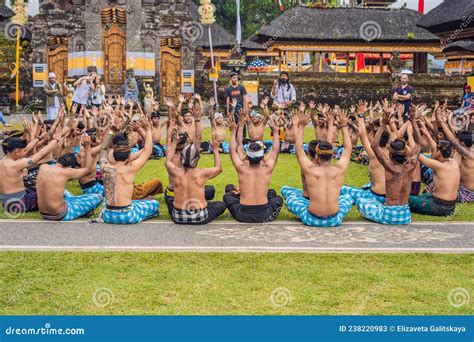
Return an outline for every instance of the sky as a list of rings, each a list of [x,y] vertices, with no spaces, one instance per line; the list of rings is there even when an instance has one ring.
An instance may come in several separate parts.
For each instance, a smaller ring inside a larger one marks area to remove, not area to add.
[[[418,7],[418,0],[402,0],[397,2],[398,3],[394,6],[400,7],[399,6],[403,5],[403,3],[407,3],[407,7],[416,10]],[[39,9],[39,1],[37,0],[30,0],[29,7],[29,13],[30,15],[34,15],[38,13]],[[425,13],[435,7],[443,1],[444,0],[425,0]],[[225,1],[233,1],[231,0],[222,0]],[[216,1],[223,1],[221,0],[213,0]],[[9,0],[7,0],[7,5],[9,2]]]

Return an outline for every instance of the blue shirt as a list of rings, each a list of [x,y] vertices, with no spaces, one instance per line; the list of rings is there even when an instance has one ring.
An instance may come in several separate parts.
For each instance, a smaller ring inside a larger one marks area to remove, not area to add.
[[[471,106],[472,100],[472,93],[466,94],[468,93],[466,93],[463,98],[464,106],[464,108],[467,108]]]
[[[404,96],[409,94],[413,95],[414,89],[410,86],[408,86],[404,88],[402,86],[395,88],[395,93],[399,94],[397,95],[402,95]],[[398,100],[399,103],[403,104],[405,109],[405,113],[403,114],[407,114],[410,112],[410,108],[412,103],[412,98],[408,99],[410,100]]]

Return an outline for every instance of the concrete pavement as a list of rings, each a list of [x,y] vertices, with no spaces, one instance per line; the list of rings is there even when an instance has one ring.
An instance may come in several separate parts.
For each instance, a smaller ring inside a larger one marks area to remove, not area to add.
[[[164,251],[203,252],[300,252],[323,253],[332,252],[355,253],[375,253],[379,252],[400,253],[428,252],[433,253],[474,253],[474,223],[416,223],[409,226],[386,227],[366,222],[350,222],[339,228],[325,229],[310,228],[293,222],[279,222],[268,224],[240,224],[233,222],[218,222],[204,226],[179,226],[165,221],[151,221],[133,226],[122,226],[80,221],[63,223],[36,221],[1,220],[0,225],[0,251],[24,250],[47,251]]]

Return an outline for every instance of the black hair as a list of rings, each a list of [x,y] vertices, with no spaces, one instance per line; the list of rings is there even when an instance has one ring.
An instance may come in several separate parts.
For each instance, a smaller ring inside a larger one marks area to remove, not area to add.
[[[440,140],[437,145],[437,149],[440,151],[441,155],[445,158],[450,158],[452,154],[453,147],[452,143],[446,140]]]
[[[181,156],[181,161],[184,168],[195,168],[200,158],[200,146],[196,146],[194,142],[187,144],[183,149]]]
[[[69,154],[65,154],[59,157],[57,161],[58,163],[65,167],[75,168],[79,168],[80,166],[75,155],[72,153],[67,153]]]
[[[407,160],[407,156],[404,152],[406,148],[406,142],[400,139],[397,139],[391,143],[390,146],[393,152],[392,153],[391,158],[396,162],[400,164],[404,164]]]
[[[151,118],[156,118],[154,117],[160,118],[160,113],[155,111],[151,113]]]
[[[389,141],[390,137],[389,133],[386,131],[385,130],[382,134],[380,141],[380,147],[385,148],[387,145]]]
[[[281,78],[282,75],[286,75],[287,77],[288,78],[286,84],[287,82],[287,88],[289,91],[291,86],[290,82],[289,73],[285,71],[281,71],[283,72],[280,72],[280,79],[278,81],[279,86],[281,86],[282,85]]]
[[[113,145],[116,145],[120,143],[128,143],[128,137],[127,133],[121,133],[114,136],[114,138],[112,140]]]
[[[308,147],[308,153],[311,159],[315,159],[316,157],[316,149],[320,142],[320,140],[313,140],[309,142]]]
[[[320,143],[319,141],[318,148],[322,151],[332,151],[333,149],[333,148],[332,144],[327,141],[321,141]],[[318,158],[323,161],[329,161],[332,159],[333,155],[331,154],[318,154]]]
[[[45,120],[44,123],[46,125],[53,125],[55,122],[55,120]]]
[[[127,160],[130,156],[131,152],[130,150],[128,151],[113,151],[113,156],[116,161],[123,162]]]
[[[467,131],[458,131],[456,135],[458,139],[466,145],[466,147],[471,148],[473,143],[473,136],[471,132]]]
[[[15,151],[17,149],[22,149],[26,148],[28,144],[26,139],[15,137],[5,139],[2,144],[2,148],[5,154]]]
[[[83,130],[85,129],[85,126],[83,122],[81,121],[80,121],[77,126],[78,129],[82,131]]]
[[[253,152],[257,152],[262,150],[262,146],[259,144],[255,142],[251,143],[250,143],[248,147],[248,150]],[[264,156],[260,157],[248,157],[249,161],[251,165],[259,165],[262,160],[263,160]]]

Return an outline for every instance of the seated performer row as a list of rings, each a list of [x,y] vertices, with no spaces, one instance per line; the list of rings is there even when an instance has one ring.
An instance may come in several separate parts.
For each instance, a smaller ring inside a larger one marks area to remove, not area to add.
[[[160,121],[158,112],[144,113],[138,103],[126,103],[121,99],[107,100],[102,109],[90,112],[86,109],[72,110],[68,121],[63,110],[55,121],[43,121],[41,115],[33,116],[33,123],[23,120],[24,132],[8,132],[2,144],[7,155],[0,160],[0,200],[7,212],[19,207],[24,211],[38,211],[47,220],[71,220],[90,215],[103,203],[100,217],[104,222],[116,224],[133,224],[158,215],[159,203],[152,197],[164,192],[161,180],[154,179],[142,184],[134,183],[136,175],[154,155],[165,155],[169,181],[164,196],[172,220],[179,224],[207,224],[228,210],[237,221],[253,223],[271,222],[277,218],[284,202],[275,190],[270,189],[271,178],[283,146],[282,141],[289,142],[300,164],[303,188],[282,187],[281,193],[289,210],[307,225],[317,227],[339,227],[354,203],[364,218],[383,224],[407,224],[411,222],[411,213],[445,216],[455,213],[456,201],[472,203],[474,191],[472,136],[455,130],[451,123],[452,114],[445,103],[430,109],[425,106],[413,106],[408,121],[402,117],[400,108],[385,101],[372,105],[362,101],[348,111],[310,102],[308,111],[304,103],[287,114],[278,109],[270,115],[266,98],[262,102],[263,117],[247,101],[239,113],[229,113],[227,120],[213,112],[215,103],[211,99],[209,112],[212,129],[211,150],[214,156],[214,167],[202,169],[198,167],[202,146],[202,118],[205,106],[199,96],[194,96],[188,103],[188,111],[182,115],[181,111],[186,100],[182,97],[177,108],[171,100],[167,100],[168,120]],[[363,148],[357,148],[359,153],[367,156],[370,183],[362,188],[343,186],[346,172],[359,139]],[[215,189],[206,183],[223,172],[219,153],[228,150],[238,177],[239,185],[227,185],[223,201],[214,201]],[[304,144],[304,131],[310,121],[316,125],[317,140]],[[84,195],[74,197],[65,189],[71,180],[77,180]],[[262,141],[267,123],[271,129],[272,142]],[[161,145],[161,129],[166,127],[166,145]],[[428,183],[425,192],[420,197],[421,181]],[[250,139],[244,140],[244,127],[248,128]],[[230,142],[226,142],[227,126],[230,132]],[[337,145],[342,131],[343,146]],[[282,120],[289,121],[282,132]],[[332,163],[336,153],[339,160]]]

